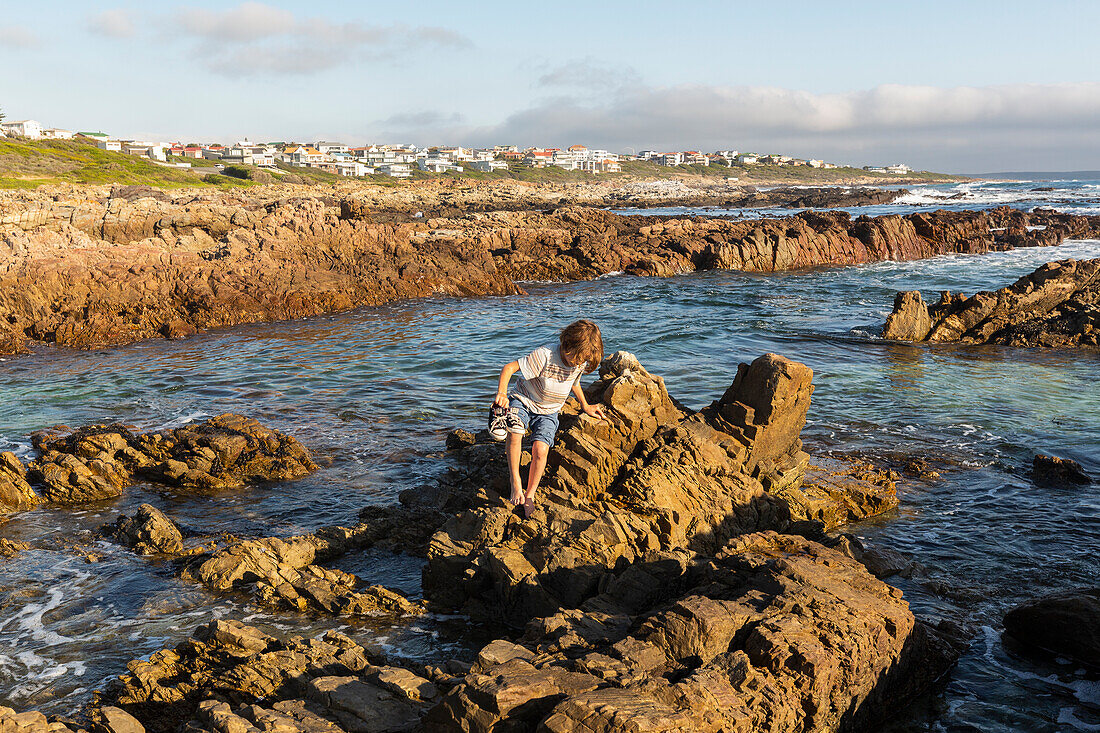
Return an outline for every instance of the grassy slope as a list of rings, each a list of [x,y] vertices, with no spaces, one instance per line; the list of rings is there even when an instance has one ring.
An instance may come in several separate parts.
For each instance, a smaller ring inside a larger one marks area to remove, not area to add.
[[[33,141],[0,137],[0,188],[33,188],[47,183],[122,184],[145,184],[165,188],[197,186],[229,186],[256,185],[251,181],[219,175],[202,176],[189,170],[166,167],[137,156],[100,150],[92,142],[80,139],[68,140]],[[511,179],[533,182],[576,182],[598,180],[683,180],[687,182],[719,182],[728,177],[737,177],[740,184],[824,184],[873,180],[901,183],[958,178],[934,173],[916,173],[904,176],[874,177],[859,169],[845,168],[826,170],[803,167],[754,166],[747,167],[701,166],[664,167],[647,161],[623,162],[623,173],[596,175],[552,167],[539,169],[516,166],[509,170],[486,173],[471,171],[441,174],[413,171],[413,180],[447,177],[478,180]],[[342,177],[320,171],[279,165],[288,175],[297,177],[297,183],[331,184]],[[357,179],[387,186],[399,186],[402,182],[379,174]]]

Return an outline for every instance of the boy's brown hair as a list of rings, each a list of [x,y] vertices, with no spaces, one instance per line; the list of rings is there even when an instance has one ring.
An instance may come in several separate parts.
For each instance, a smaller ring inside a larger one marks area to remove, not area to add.
[[[586,320],[578,320],[568,326],[561,332],[559,342],[559,351],[564,361],[570,366],[575,366],[586,362],[585,373],[589,373],[595,370],[601,362],[603,357],[603,346],[601,333],[599,327],[593,322]]]

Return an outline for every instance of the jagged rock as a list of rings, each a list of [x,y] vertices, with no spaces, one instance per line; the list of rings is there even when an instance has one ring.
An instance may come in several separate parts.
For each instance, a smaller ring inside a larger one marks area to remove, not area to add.
[[[324,537],[334,534],[331,530],[318,536],[307,535],[288,539],[270,538],[234,542],[199,561],[184,572],[217,592],[234,590],[249,592],[258,600],[277,608],[296,611],[314,610],[336,615],[359,616],[380,615],[408,615],[422,613],[423,607],[399,594],[377,585],[365,586],[355,575],[313,564],[319,552],[332,555],[331,544]],[[341,553],[349,546],[345,543],[340,545]]]
[[[733,536],[763,529],[785,529],[793,520],[824,519],[829,527],[896,506],[893,482],[871,474],[850,475],[827,484],[823,474],[803,491],[803,480],[809,458],[801,449],[800,432],[805,422],[812,389],[810,368],[771,354],[739,367],[736,379],[720,400],[696,413],[687,413],[670,398],[661,379],[647,372],[630,353],[620,352],[605,360],[599,380],[587,389],[589,402],[605,405],[609,420],[596,421],[567,406],[563,411],[557,443],[552,450],[533,520],[523,522],[501,495],[507,493],[506,463],[499,447],[475,445],[458,452],[471,455],[461,484],[475,487],[463,495],[464,509],[445,523],[430,541],[424,581],[426,596],[437,606],[516,625],[569,608],[579,607],[625,569],[656,552],[691,551],[714,552]]]
[[[0,349],[15,353],[34,342],[91,348],[236,324],[296,318],[431,294],[500,295],[521,292],[517,280],[587,280],[614,271],[654,276],[717,268],[767,272],[821,265],[855,264],[886,259],[913,259],[952,252],[977,253],[1038,244],[1058,244],[1066,237],[1097,238],[1100,218],[1041,211],[940,212],[852,219],[846,212],[805,212],[789,218],[742,221],[725,218],[620,216],[600,209],[654,200],[654,193],[593,192],[592,186],[563,190],[553,184],[500,194],[500,183],[442,192],[432,187],[383,193],[359,192],[336,199],[327,192],[288,196],[266,190],[205,195],[160,193],[160,201],[139,190],[110,198],[102,188],[93,196],[46,197],[26,192],[0,193],[0,248],[6,263],[0,278]],[[682,203],[727,203],[733,199],[725,188],[722,194],[688,195]],[[802,191],[799,199],[819,195]]]
[[[1034,457],[1031,474],[1033,479],[1037,484],[1057,486],[1080,486],[1092,484],[1092,480],[1078,462],[1053,456],[1038,454]]]
[[[1076,261],[1071,259],[1047,263],[1009,286],[994,292],[980,292],[969,298],[944,292],[937,303],[927,307],[917,292],[899,293],[895,300],[893,313],[887,318],[884,337],[915,341],[1006,344],[1012,346],[1075,347],[1095,350],[1100,348],[1100,259]]]
[[[19,714],[9,707],[0,706],[0,733],[71,733],[71,729],[59,722],[50,723],[44,715],[37,711],[27,711]]]
[[[652,731],[832,731],[885,716],[902,700],[926,687],[954,661],[957,653],[913,617],[900,592],[871,577],[859,562],[809,540],[767,532],[740,536],[712,556],[691,554],[639,563],[579,609],[531,621],[521,642],[526,654],[503,650],[499,642],[425,717],[425,727],[434,731],[530,730],[571,732]],[[646,575],[644,594],[638,593],[640,575]]]
[[[176,555],[183,552],[182,534],[174,522],[158,509],[148,504],[141,504],[133,517],[120,516],[113,525],[105,525],[104,532],[124,545],[132,548],[141,555],[158,554]]]
[[[41,455],[29,465],[27,475],[30,482],[42,485],[45,498],[56,503],[76,504],[116,497],[138,477],[193,491],[213,491],[269,481],[294,479],[312,472],[316,467],[305,448],[295,439],[240,415],[227,414],[168,431],[138,435],[120,424],[89,426],[69,432],[59,430],[43,431],[32,436],[32,442]],[[4,474],[0,474],[0,491],[3,487]]]
[[[1012,638],[1026,646],[1076,661],[1092,668],[1100,669],[1100,587],[1055,593],[1023,603],[1009,611],[1004,618],[1005,630]]]
[[[26,469],[20,460],[11,452],[2,452],[0,456],[0,514],[33,508],[42,502],[32,489],[26,479]]]
[[[5,538],[0,538],[0,558],[10,558],[25,550],[30,549],[30,545],[23,542],[9,540]]]
[[[411,730],[419,721],[421,712],[440,696],[430,681],[399,667],[372,664],[365,650],[345,635],[330,631],[318,640],[294,637],[283,641],[236,621],[217,620],[199,628],[189,642],[153,653],[147,661],[134,660],[128,670],[102,697],[120,706],[143,722],[148,730],[160,733],[178,729],[240,733],[252,730],[313,733],[379,733]]]
[[[907,291],[898,293],[895,299],[892,312],[887,318],[884,328],[883,337],[889,339],[912,341],[923,341],[927,336],[933,325],[928,309],[919,291]]]

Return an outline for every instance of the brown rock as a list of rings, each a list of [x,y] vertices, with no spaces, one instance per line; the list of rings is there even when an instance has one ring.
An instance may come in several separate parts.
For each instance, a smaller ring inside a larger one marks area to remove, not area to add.
[[[1036,484],[1058,486],[1080,486],[1092,484],[1092,480],[1078,462],[1053,456],[1038,454],[1033,458],[1032,477]]]
[[[32,489],[26,479],[26,469],[20,460],[10,452],[2,452],[0,456],[0,514],[33,508],[42,502]]]
[[[132,548],[141,555],[158,554],[176,555],[183,551],[182,536],[177,526],[163,512],[148,504],[141,504],[133,517],[120,516],[113,525],[104,526],[105,533],[124,545]]]
[[[912,341],[921,341],[925,339],[932,328],[932,321],[927,308],[919,291],[898,292],[894,302],[893,311],[887,318],[884,328],[883,337],[889,339]]]

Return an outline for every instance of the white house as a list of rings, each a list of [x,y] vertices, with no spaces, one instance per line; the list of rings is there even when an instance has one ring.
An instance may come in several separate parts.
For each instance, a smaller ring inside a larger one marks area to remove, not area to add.
[[[407,164],[399,164],[395,163],[378,166],[377,170],[380,173],[391,177],[406,178],[411,176],[411,170]]]
[[[347,176],[351,177],[368,175],[374,173],[374,169],[367,166],[360,162],[353,160],[342,160],[335,163],[337,173],[343,176]]]
[[[491,160],[475,160],[467,163],[467,167],[474,171],[485,172],[492,172],[498,170],[508,170],[508,165],[505,161]]]
[[[112,139],[97,139],[96,144],[99,149],[107,151],[121,151],[121,141]]]
[[[39,139],[43,137],[43,128],[39,122],[32,120],[20,120],[0,123],[0,129],[1,127],[7,136],[19,136],[31,139]]]
[[[337,142],[326,142],[322,141],[317,143],[314,147],[323,154],[345,153],[349,152],[348,146]]]
[[[744,165],[752,165],[757,163],[760,157],[756,154],[745,153],[737,155],[736,159],[739,164]]]
[[[72,139],[75,133],[73,131],[56,128],[50,128],[43,130],[43,136],[48,139]]]

